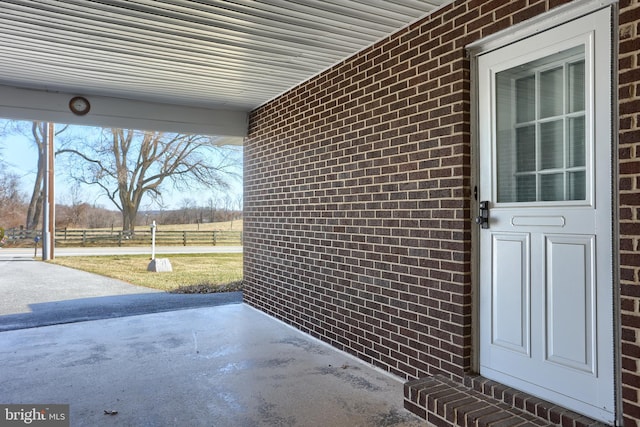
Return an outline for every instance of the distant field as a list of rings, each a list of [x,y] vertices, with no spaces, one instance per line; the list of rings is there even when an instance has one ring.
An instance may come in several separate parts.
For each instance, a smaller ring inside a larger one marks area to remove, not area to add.
[[[159,223],[157,224],[158,230],[171,231],[243,231],[243,220],[240,220],[221,222],[197,224],[163,224]],[[150,228],[147,224],[143,226],[137,226],[136,229],[142,229],[146,230]]]
[[[243,220],[239,218],[239,220],[220,222],[196,224],[167,224],[157,223],[158,230],[171,231],[243,231]],[[134,228],[137,230],[149,230],[150,225],[139,225]],[[111,230],[111,228],[97,228],[91,230]],[[114,227],[114,230],[121,230],[121,227]],[[68,228],[72,230],[76,228]]]

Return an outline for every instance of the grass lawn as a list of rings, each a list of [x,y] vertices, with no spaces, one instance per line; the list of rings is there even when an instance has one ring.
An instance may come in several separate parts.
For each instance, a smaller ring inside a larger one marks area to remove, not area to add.
[[[193,293],[203,293],[236,290],[240,289],[243,275],[242,268],[242,254],[174,254],[165,256],[170,260],[173,272],[158,273],[146,271],[151,258],[147,255],[92,256],[82,257],[59,257],[49,262],[114,278],[133,284],[172,292]]]

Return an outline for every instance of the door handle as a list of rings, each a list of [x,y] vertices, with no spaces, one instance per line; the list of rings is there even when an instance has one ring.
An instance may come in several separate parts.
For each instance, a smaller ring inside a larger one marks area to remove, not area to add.
[[[483,229],[489,229],[489,201],[479,201],[479,216],[475,217],[475,222]]]

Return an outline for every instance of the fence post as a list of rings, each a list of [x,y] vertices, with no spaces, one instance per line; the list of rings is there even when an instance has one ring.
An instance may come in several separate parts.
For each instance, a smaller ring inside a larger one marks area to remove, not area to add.
[[[215,231],[213,231],[213,246],[216,246],[217,244],[217,232]]]
[[[185,231],[183,231],[183,246],[186,246],[187,244],[187,232]]]
[[[118,234],[118,246],[121,247],[122,245],[123,231],[119,231]]]
[[[86,230],[83,230],[82,235],[82,245],[85,246],[86,246]]]

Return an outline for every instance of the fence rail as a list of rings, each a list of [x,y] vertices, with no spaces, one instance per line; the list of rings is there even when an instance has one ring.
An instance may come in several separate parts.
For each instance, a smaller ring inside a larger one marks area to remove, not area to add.
[[[151,230],[137,230],[133,232],[129,232],[114,230],[78,230],[60,229],[55,231],[55,246],[138,246],[151,244]],[[228,245],[242,245],[243,241],[242,231],[166,231],[156,230],[156,245],[179,246],[195,245],[205,246]],[[8,244],[18,244],[33,243],[35,238],[41,236],[41,231],[10,229],[5,232]]]

